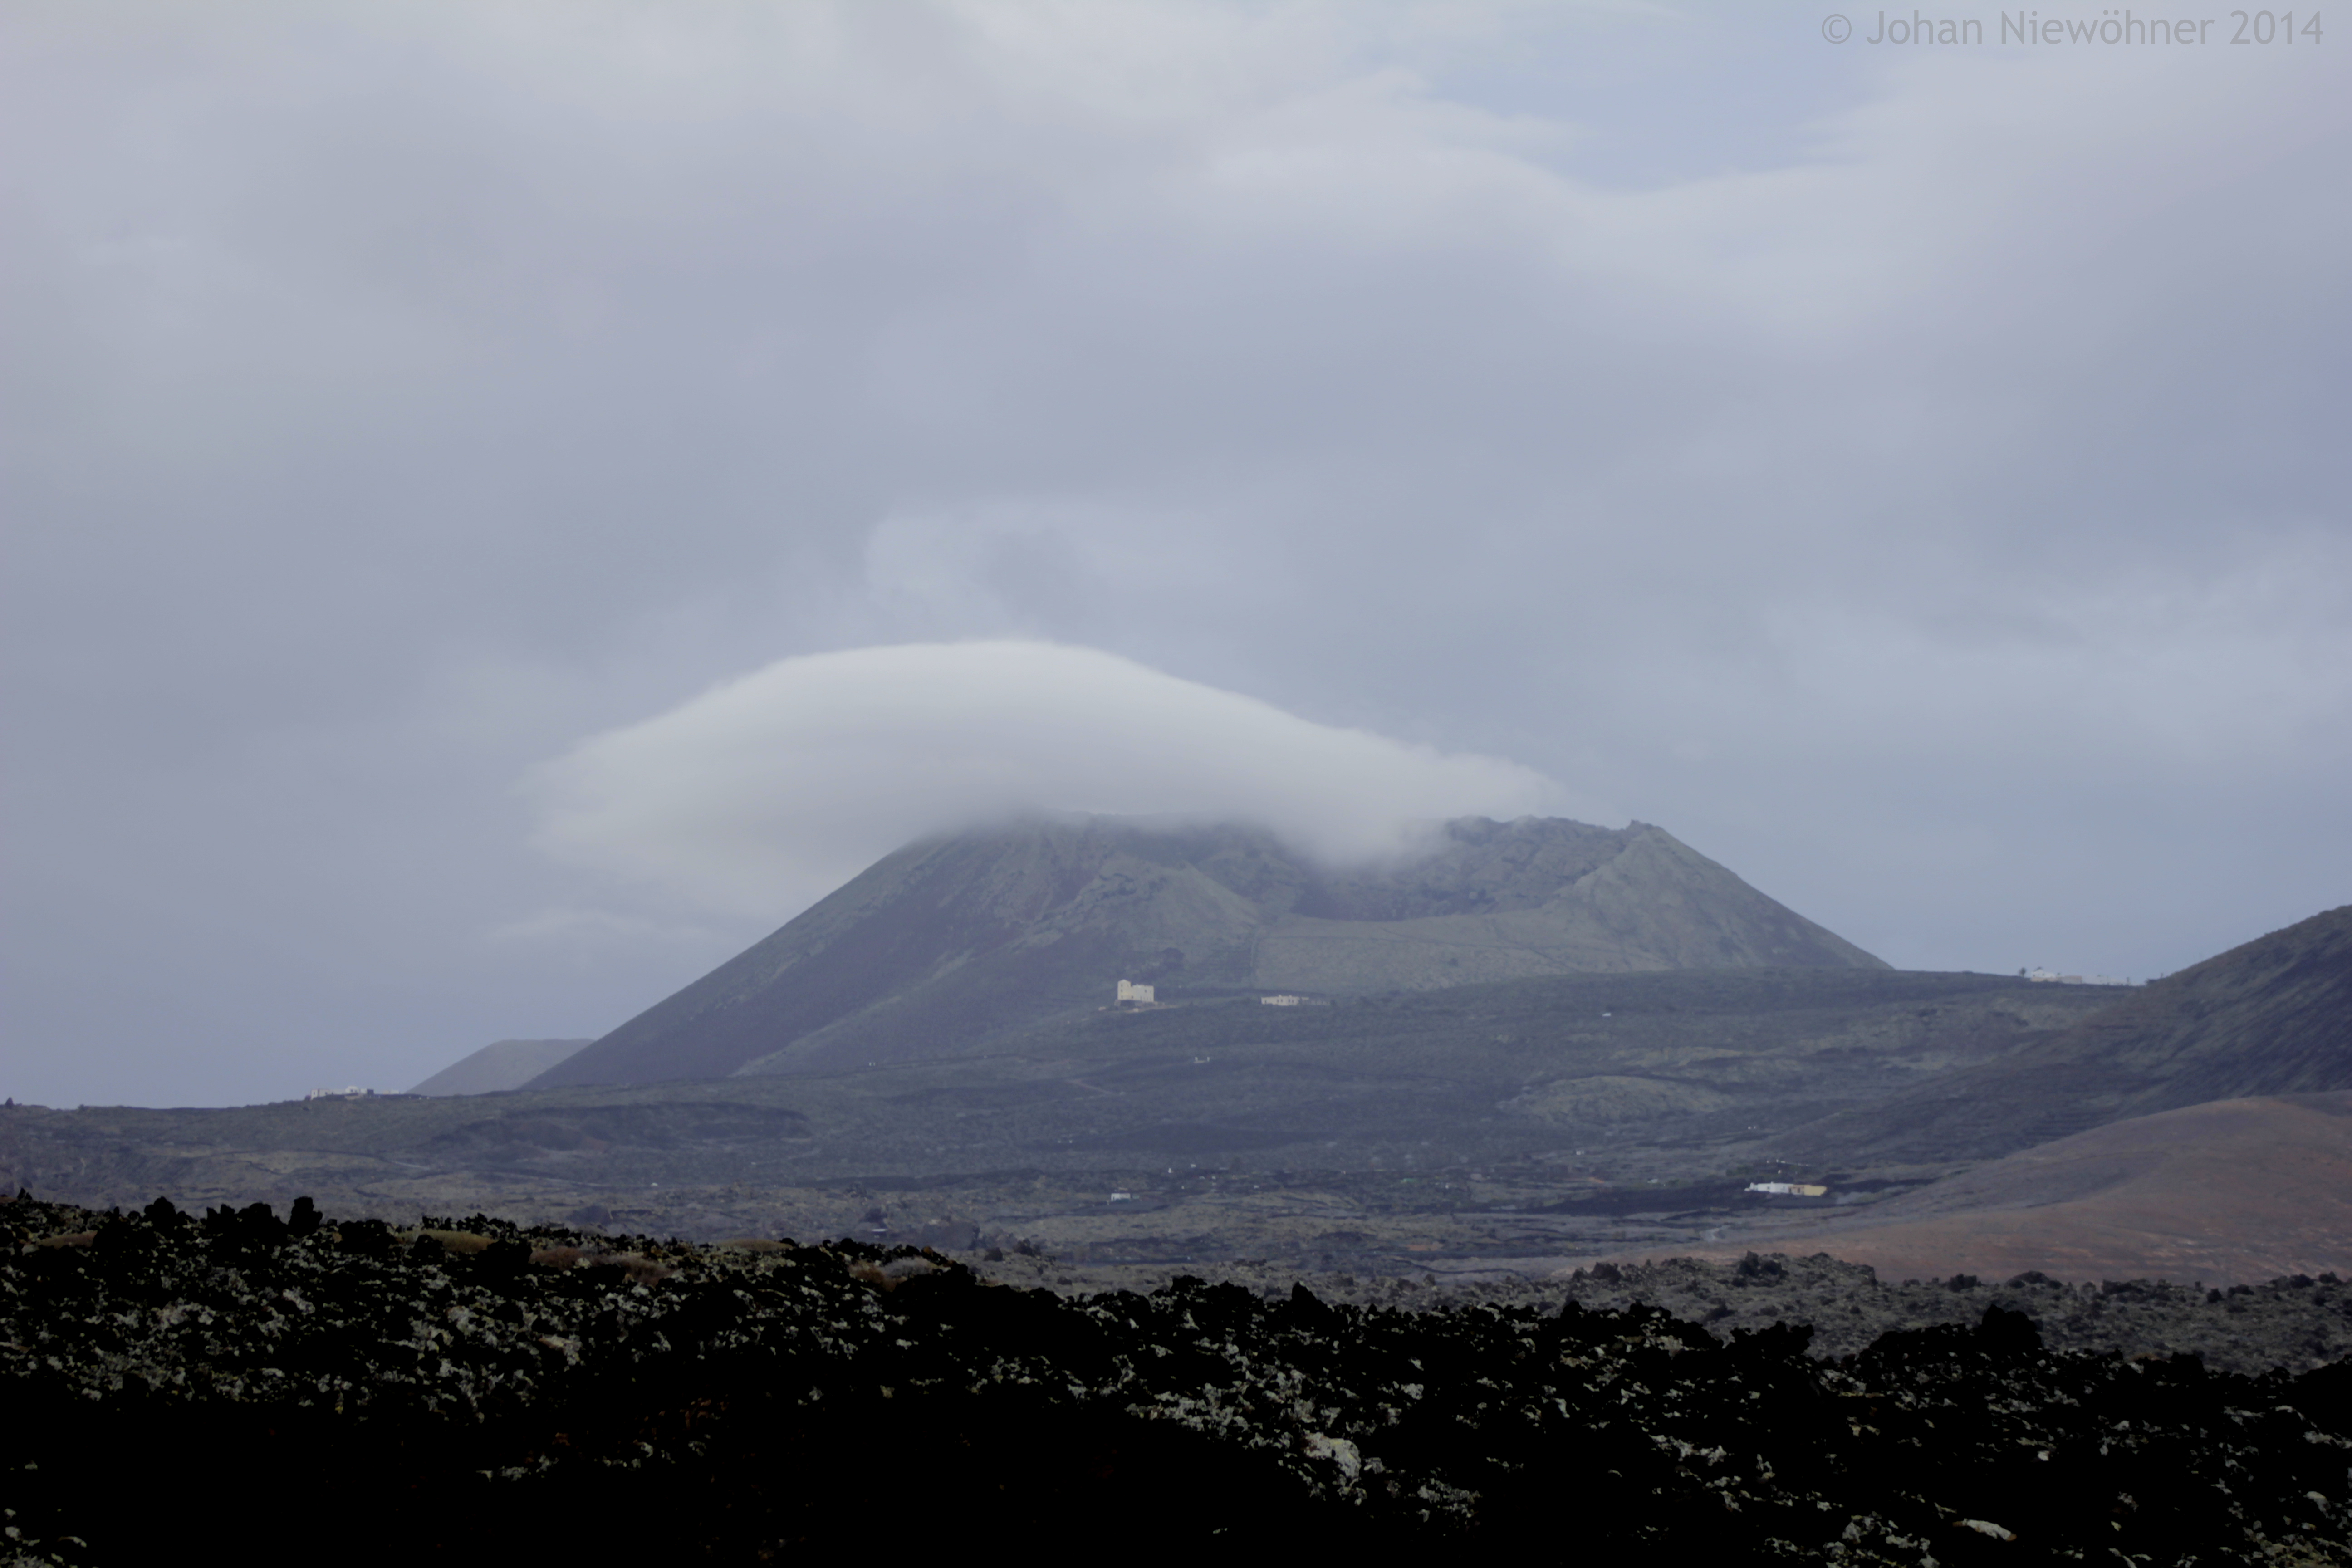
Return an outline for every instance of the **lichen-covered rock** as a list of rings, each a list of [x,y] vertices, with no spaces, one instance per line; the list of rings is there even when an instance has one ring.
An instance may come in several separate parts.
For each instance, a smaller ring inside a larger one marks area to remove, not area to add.
[[[1801,1325],[1715,1334],[1654,1307],[1492,1304],[1421,1312],[1180,1279],[1160,1290],[1075,1298],[992,1286],[940,1255],[857,1246],[698,1247],[518,1227],[487,1215],[429,1219],[415,1231],[247,1209],[97,1215],[21,1200],[0,1210],[0,1386],[10,1439],[0,1474],[8,1562],[122,1563],[185,1556],[192,1538],[250,1558],[501,1561],[571,1549],[749,1561],[804,1546],[853,1547],[919,1520],[950,1528],[1010,1522],[1097,1539],[1317,1548],[1456,1537],[1614,1557],[1668,1546],[1690,1559],[1957,1563],[2123,1555],[2137,1563],[2347,1562],[2352,1363],[2259,1377],[2209,1372],[2200,1361],[2051,1352],[2028,1315],[1993,1302],[1976,1320],[1884,1334],[1856,1356],[1818,1359]]]

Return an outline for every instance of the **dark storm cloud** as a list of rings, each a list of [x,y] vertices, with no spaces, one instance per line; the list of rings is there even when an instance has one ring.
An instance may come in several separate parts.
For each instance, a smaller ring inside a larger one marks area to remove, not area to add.
[[[1897,963],[2147,973],[2340,901],[2352,838],[2332,797],[2352,758],[2352,555],[2332,446],[2344,417],[2347,92],[2326,52],[1834,54],[1807,16],[1468,5],[407,5],[53,8],[10,18],[8,382],[11,1092],[56,1100],[258,1097],[331,1079],[410,1081],[490,1037],[595,1034],[792,910],[723,917],[540,858],[518,777],[781,658],[1007,636],[1109,650],[1175,678],[1412,744],[1504,757],[1672,830],[1805,912]],[[1660,88],[1633,105],[1603,79],[1612,61]]]

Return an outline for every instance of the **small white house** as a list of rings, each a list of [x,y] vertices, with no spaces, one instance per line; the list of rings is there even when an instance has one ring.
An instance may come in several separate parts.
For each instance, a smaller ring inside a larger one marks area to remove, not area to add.
[[[2128,979],[2100,975],[2064,974],[2037,967],[2020,972],[2029,981],[2037,983],[2111,986],[2125,986],[2132,984]]]
[[[1307,999],[1304,996],[1294,994],[1277,994],[1260,997],[1261,1005],[1276,1006],[1296,1006],[1303,1005]]]
[[[1153,1004],[1155,999],[1155,987],[1150,984],[1139,984],[1122,979],[1118,982],[1115,1000],[1119,1003]]]

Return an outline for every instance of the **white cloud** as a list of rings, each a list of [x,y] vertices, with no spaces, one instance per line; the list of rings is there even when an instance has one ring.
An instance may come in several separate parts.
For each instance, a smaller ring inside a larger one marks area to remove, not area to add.
[[[1505,817],[1570,810],[1565,791],[1532,770],[1493,757],[1444,753],[1360,731],[1318,724],[1248,697],[1176,678],[1100,650],[1037,642],[991,641],[873,647],[783,659],[640,723],[597,735],[534,772],[526,786],[543,812],[537,843],[560,859],[662,886],[719,909],[782,913],[827,891],[885,854],[921,836],[1034,810],[1248,820],[1267,826],[1306,851],[1334,861],[1374,858],[1407,847],[1416,826],[1465,814]]]

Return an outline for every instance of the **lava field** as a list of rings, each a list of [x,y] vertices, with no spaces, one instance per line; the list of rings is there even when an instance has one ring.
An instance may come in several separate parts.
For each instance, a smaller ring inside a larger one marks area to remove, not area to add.
[[[989,1284],[954,1260],[907,1247],[629,1241],[475,1216],[398,1231],[380,1220],[328,1221],[312,1206],[96,1214],[23,1197],[0,1206],[0,1370],[10,1437],[0,1468],[7,1563],[168,1561],[200,1546],[250,1560],[499,1561],[583,1553],[757,1562],[824,1550],[957,1550],[1009,1531],[1025,1550],[1243,1544],[1256,1550],[1489,1543],[1605,1562],[1666,1546],[1701,1562],[2352,1563],[2352,1361],[2257,1376],[2210,1370],[2194,1355],[2126,1357],[2046,1348],[2032,1317],[1991,1304],[1978,1322],[1888,1331],[1849,1356],[1815,1357],[1803,1324],[1716,1335],[1656,1308],[1485,1303],[1412,1311],[1181,1279],[1150,1294],[1063,1295]]]

